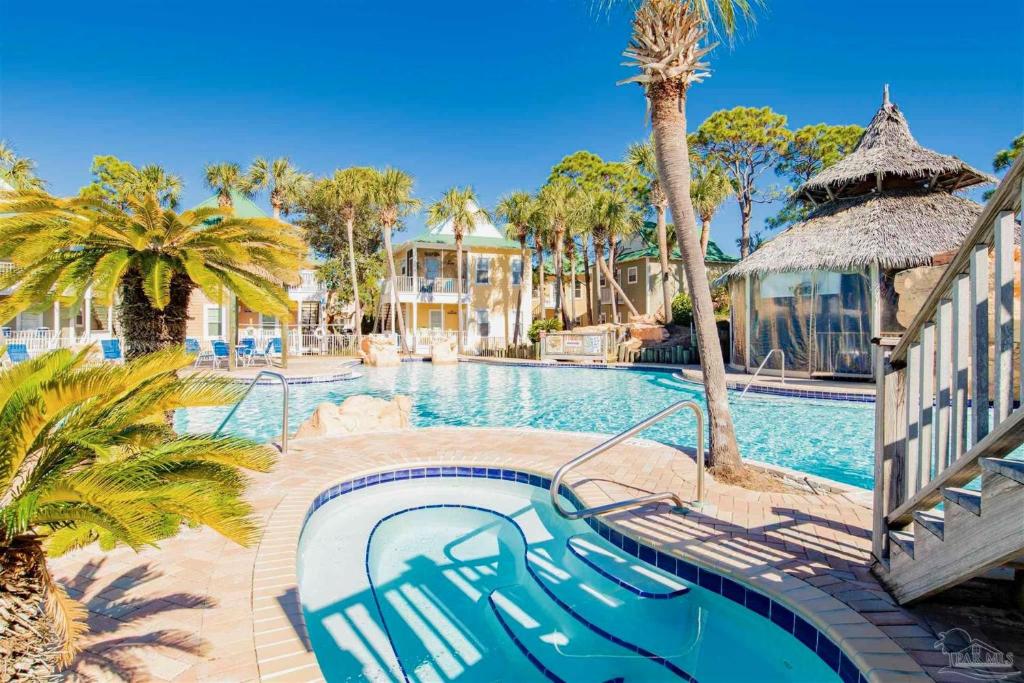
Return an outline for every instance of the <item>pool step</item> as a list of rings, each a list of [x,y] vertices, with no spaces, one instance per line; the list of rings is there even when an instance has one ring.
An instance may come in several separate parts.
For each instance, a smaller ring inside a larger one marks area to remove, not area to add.
[[[558,606],[527,586],[510,586],[492,591],[488,597],[489,604],[499,623],[520,650],[540,672],[551,680],[586,683],[602,683],[618,678],[628,681],[687,679],[676,675],[661,662],[646,656],[628,643],[617,643],[585,627]],[[579,659],[587,657],[601,663],[584,674],[580,673]]]
[[[574,536],[567,541],[567,548],[577,558],[604,577],[638,596],[653,599],[670,599],[684,594],[690,590],[681,580],[658,570],[646,563],[613,548],[597,534],[585,533]]]

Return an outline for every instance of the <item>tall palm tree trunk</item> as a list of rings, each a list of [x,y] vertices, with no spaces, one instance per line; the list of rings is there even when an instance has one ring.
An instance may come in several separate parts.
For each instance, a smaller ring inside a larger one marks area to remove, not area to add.
[[[612,289],[611,295],[612,299],[613,313],[617,321],[617,309],[615,304],[616,294],[620,295],[632,314],[635,316],[639,315],[637,310],[631,302],[620,285],[613,277],[611,267],[605,263],[603,256],[603,249],[599,249],[595,255],[599,265],[605,275],[605,279],[609,281]]]
[[[387,258],[390,282],[394,300],[399,331],[400,341],[399,349],[403,352],[409,351],[406,339],[406,331],[405,327],[404,316],[398,294],[397,284],[397,274],[394,261],[391,238],[392,229],[390,225],[383,225],[383,236]]]
[[[570,286],[568,295],[570,310],[570,320],[567,329],[572,329],[576,322],[575,296],[576,286],[576,274],[575,251],[575,245],[574,238],[570,238],[567,248],[567,256],[570,262]]]
[[[564,327],[568,328],[568,323],[564,309],[563,282],[563,247],[564,229],[556,227],[555,234],[554,250],[555,268],[555,278],[556,282],[555,295],[556,312],[558,317],[562,322]]]
[[[455,237],[456,250],[457,260],[456,264],[457,308],[457,323],[458,327],[457,338],[457,354],[463,355],[463,331],[464,327],[463,296],[462,266],[463,262],[462,239],[461,232],[457,231]]]
[[[359,293],[354,244],[354,217],[351,216],[346,218],[346,228],[350,275],[353,292],[353,299],[355,322],[356,345],[359,346],[361,340],[362,310]]]
[[[691,296],[709,417],[710,449],[710,466],[725,473],[743,468],[735,435],[735,430],[728,401],[725,369],[719,341],[708,279],[696,231],[695,217],[690,197],[690,167],[686,135],[685,90],[681,83],[666,82],[653,87],[650,92],[652,126],[660,179],[668,198],[675,224],[677,239]]]
[[[702,228],[700,238],[700,244],[702,257],[706,260],[710,236],[711,220],[706,218],[702,220]]]
[[[615,244],[613,239],[610,235],[607,239],[607,244],[609,252],[607,267],[602,267],[602,272],[606,272],[605,279],[609,282],[610,300],[613,323],[617,324],[620,322],[619,318],[616,291],[617,292],[615,280],[611,274],[614,273],[614,268]],[[604,266],[601,256],[598,260],[600,265]]]
[[[663,202],[659,202],[655,204],[656,216],[656,227],[659,250],[661,273],[661,286],[663,302],[663,319],[665,323],[671,322],[671,298],[669,285],[670,273],[668,245],[666,223],[666,208]]]
[[[584,278],[587,295],[586,308],[588,319],[588,324],[593,325],[596,321],[594,315],[592,280],[590,272],[590,265],[588,251],[588,238],[584,235],[582,249],[582,253],[584,268]]]
[[[545,259],[545,254],[542,241],[536,240],[538,245],[539,263],[539,304],[540,308],[539,315],[540,320],[546,319],[546,303],[545,296],[546,292]]]
[[[523,292],[524,287],[532,287],[532,269],[527,261],[527,256],[526,235],[520,236],[520,283],[517,295],[516,316],[514,327],[513,344],[518,345],[520,340],[522,323],[523,318],[522,314]]]
[[[193,284],[187,276],[182,274],[174,274],[171,280],[169,302],[162,310],[153,307],[145,293],[142,275],[137,269],[131,268],[125,272],[120,285],[120,302],[117,308],[120,326],[125,342],[125,358],[130,359],[175,345],[184,345],[188,319],[188,305]]]

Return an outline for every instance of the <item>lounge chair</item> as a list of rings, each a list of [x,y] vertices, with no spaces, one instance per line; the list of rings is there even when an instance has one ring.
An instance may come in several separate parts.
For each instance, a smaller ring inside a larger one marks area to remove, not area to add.
[[[213,366],[215,359],[212,350],[202,348],[199,340],[194,338],[186,338],[185,343],[185,348],[187,353],[195,356],[193,367],[197,367],[204,362],[210,362]]]
[[[114,362],[123,362],[124,358],[119,339],[114,338],[101,340],[101,346],[104,360]]]
[[[212,343],[212,362],[214,367],[219,367],[222,360],[226,365],[229,363],[230,353],[227,342],[218,340],[214,340]]]
[[[26,344],[20,343],[16,343],[7,345],[7,355],[11,362],[16,364],[29,359],[29,356]]]
[[[252,365],[257,354],[257,349],[255,339],[251,337],[246,337],[239,340],[239,345],[236,350],[239,363],[246,365]]]

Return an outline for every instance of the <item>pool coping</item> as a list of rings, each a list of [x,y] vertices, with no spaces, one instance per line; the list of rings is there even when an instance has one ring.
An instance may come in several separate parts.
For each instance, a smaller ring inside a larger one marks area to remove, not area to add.
[[[282,653],[281,642],[266,643],[265,633],[299,625],[305,631],[298,596],[297,567],[294,559],[284,564],[274,559],[282,554],[296,556],[299,537],[311,506],[327,491],[344,483],[390,470],[435,467],[508,467],[480,454],[464,454],[457,458],[415,457],[400,463],[361,463],[343,474],[336,472],[320,481],[313,481],[284,495],[269,515],[252,570],[252,604],[254,610],[280,609],[283,613],[252,622],[257,664],[261,680],[277,680],[296,669],[280,669],[281,663],[319,671],[315,657],[297,637],[292,648]],[[868,681],[883,683],[901,680],[928,680],[928,676],[907,652],[854,609],[822,590],[773,566],[736,567],[697,546],[694,552],[666,548],[664,553],[695,566],[709,573],[725,577],[766,595],[808,622],[840,648]],[[657,547],[657,540],[612,520],[601,522],[622,536]],[[515,463],[515,470],[543,477],[552,476],[554,467]],[[607,502],[611,499],[602,491],[600,495],[588,492],[577,492],[579,499],[589,505]],[[341,440],[320,438],[294,441],[316,452],[318,445],[328,446]],[[659,442],[633,438],[626,445],[672,448]],[[281,606],[282,594],[292,595],[293,604]],[[470,431],[465,428],[437,427],[437,431]],[[577,475],[569,484],[574,486],[582,482]]]

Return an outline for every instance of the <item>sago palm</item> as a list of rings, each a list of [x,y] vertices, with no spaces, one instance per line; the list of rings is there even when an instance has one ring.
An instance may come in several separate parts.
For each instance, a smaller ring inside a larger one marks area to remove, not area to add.
[[[438,227],[450,222],[456,247],[456,280],[458,320],[457,350],[459,354],[463,354],[463,334],[465,327],[463,308],[463,238],[475,231],[476,223],[487,218],[487,213],[479,205],[476,194],[472,187],[467,186],[463,188],[454,187],[446,191],[441,198],[429,206],[427,212],[427,226]]]
[[[664,321],[669,322],[671,318],[671,294],[669,284],[671,270],[669,263],[670,257],[667,233],[667,222],[668,198],[662,189],[658,176],[657,161],[653,140],[631,144],[627,151],[627,161],[646,181],[645,193],[648,204],[654,208],[656,219],[656,231],[658,243],[661,274],[661,287]]]
[[[238,192],[246,196],[251,196],[252,192],[249,187],[246,177],[238,163],[226,162],[208,164],[204,169],[204,182],[209,189],[217,193],[219,206],[224,209],[232,206],[232,192]]]
[[[388,167],[377,174],[372,185],[371,197],[376,220],[381,230],[387,258],[387,264],[392,291],[398,293],[398,285],[392,243],[392,234],[395,229],[400,227],[402,219],[418,211],[423,203],[412,195],[414,180],[412,176],[400,170]],[[396,308],[400,339],[400,346],[403,351],[408,351],[404,315],[400,304]]]
[[[555,307],[559,318],[565,326],[569,327],[562,294],[563,278],[563,257],[565,237],[579,207],[579,188],[564,177],[558,176],[541,188],[538,197],[541,214],[547,222],[552,246],[555,276]]]
[[[175,372],[193,361],[182,349],[171,349],[120,365],[87,363],[88,348],[76,354],[66,349],[50,352],[0,372],[0,567],[4,567],[4,591],[0,591],[0,629],[11,648],[0,648],[0,671],[19,662],[66,663],[75,652],[76,637],[85,630],[84,610],[68,596],[47,570],[45,558],[93,544],[106,551],[120,545],[140,550],[175,535],[184,526],[206,526],[240,544],[248,545],[259,537],[251,507],[243,498],[246,482],[243,470],[268,471],[275,460],[270,448],[232,436],[177,435],[164,420],[165,412],[180,408],[222,405],[238,399],[241,387],[229,380],[197,375],[181,379]]]
[[[686,98],[691,85],[708,76],[708,66],[704,59],[714,46],[707,41],[709,26],[725,36],[732,36],[741,18],[752,18],[752,5],[758,0],[643,0],[634,17],[631,40],[624,54],[640,73],[622,82],[638,83],[644,90],[650,114],[659,180],[668,197],[692,301],[709,416],[711,466],[727,477],[742,467],[727,395],[725,368],[718,337],[712,298],[697,234],[694,213],[690,198],[690,166],[686,130]]]
[[[42,192],[22,192],[0,197],[0,259],[13,262],[17,269],[0,279],[0,288],[14,287],[13,293],[0,301],[0,319],[6,320],[23,311],[58,299],[70,305],[80,301],[90,287],[97,302],[111,307],[119,294],[119,316],[129,358],[184,342],[190,293],[197,286],[215,303],[230,291],[252,310],[280,316],[289,311],[287,294],[281,283],[293,281],[306,249],[292,227],[270,218],[237,218],[222,209],[199,209],[179,213],[160,206],[155,197],[128,200],[126,208],[95,198],[59,199]]]
[[[696,216],[700,218],[701,222],[700,245],[702,257],[706,259],[710,236],[711,222],[714,215],[729,196],[733,194],[733,187],[728,176],[719,164],[700,159],[696,159],[693,165],[690,191],[690,195]]]
[[[287,157],[282,157],[269,161],[263,158],[255,159],[249,169],[244,180],[245,187],[252,193],[267,189],[274,219],[280,218],[283,213],[287,215],[310,184],[310,176],[298,170]]]
[[[532,287],[532,260],[528,256],[527,242],[537,221],[537,202],[528,192],[516,191],[501,197],[495,209],[496,216],[506,221],[505,233],[508,239],[518,241],[520,245],[520,284],[517,296],[516,315],[513,338],[513,344],[518,344],[521,336],[522,319],[523,287]]]

